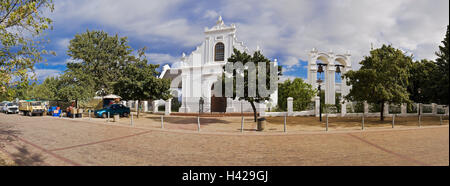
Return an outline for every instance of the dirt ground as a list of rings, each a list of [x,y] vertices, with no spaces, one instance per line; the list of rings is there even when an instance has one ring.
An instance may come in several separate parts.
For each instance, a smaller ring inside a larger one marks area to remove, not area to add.
[[[378,118],[366,118],[366,130],[362,132],[357,118],[330,118],[330,132],[325,132],[324,124],[318,122],[317,118],[299,117],[288,118],[288,133],[283,132],[284,118],[268,118],[266,132],[256,132],[251,117],[245,118],[244,133],[240,132],[241,118],[200,118],[201,132],[197,131],[197,117],[164,117],[164,129],[161,129],[161,115],[146,115],[139,118],[133,118],[133,126],[130,118],[123,118],[118,122],[109,122],[101,118],[64,119],[48,117],[31,117],[0,114],[0,151],[5,153],[17,165],[35,165],[39,166],[58,165],[124,165],[227,166],[233,165],[240,166],[297,166],[307,165],[311,166],[330,165],[384,165],[388,166],[405,165],[411,166],[424,165],[432,165],[449,166],[449,139],[448,118],[441,127],[438,118],[423,118],[422,128],[415,126],[414,118],[406,118],[403,126],[401,118],[393,130],[388,119],[383,123],[379,123]]]
[[[201,131],[216,132],[241,132],[241,117],[201,117],[200,124]],[[286,128],[287,132],[307,132],[322,131],[326,130],[326,116],[321,123],[317,117],[286,117]],[[341,131],[362,130],[362,117],[328,117],[328,131]],[[174,129],[196,131],[198,130],[198,117],[176,116],[163,116],[164,124],[164,129]],[[135,115],[133,119],[133,124],[140,127],[149,128],[161,128],[161,115],[147,114],[143,114],[138,120]],[[380,117],[366,117],[364,120],[364,130],[380,129],[385,128],[387,129],[392,128],[392,117],[386,117],[384,121],[380,121]],[[264,133],[277,133],[284,132],[284,117],[266,117],[267,120]],[[399,117],[395,117],[394,128],[402,128],[419,127],[418,117]],[[420,127],[430,126],[441,126],[440,117],[425,116],[421,118]],[[244,117],[243,128],[243,132],[256,132],[256,124],[252,117]],[[131,118],[121,118],[119,123],[125,125],[131,125]],[[448,116],[442,118],[442,125],[448,125],[449,121]]]

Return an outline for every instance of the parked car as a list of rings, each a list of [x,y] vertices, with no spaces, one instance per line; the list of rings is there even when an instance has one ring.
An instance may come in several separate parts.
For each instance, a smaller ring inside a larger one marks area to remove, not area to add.
[[[125,106],[121,104],[113,104],[105,108],[99,110],[95,110],[93,114],[97,117],[106,118],[108,117],[108,113],[110,113],[110,117],[112,117],[114,115],[118,114],[123,117],[128,117],[130,113],[130,108]]]
[[[18,106],[17,103],[13,103],[11,102],[6,104],[2,107],[4,108],[1,110],[7,114],[18,114],[19,112]]]

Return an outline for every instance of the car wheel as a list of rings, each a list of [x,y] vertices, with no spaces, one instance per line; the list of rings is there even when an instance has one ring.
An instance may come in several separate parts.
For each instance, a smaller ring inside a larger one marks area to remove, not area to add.
[[[123,113],[123,117],[129,117],[128,113]]]
[[[107,118],[107,113],[103,113],[102,116],[103,118]]]

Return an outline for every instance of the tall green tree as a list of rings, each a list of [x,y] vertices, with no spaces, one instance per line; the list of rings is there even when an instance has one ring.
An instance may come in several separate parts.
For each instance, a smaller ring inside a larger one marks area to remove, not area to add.
[[[112,36],[103,31],[90,31],[88,30],[84,33],[75,35],[75,38],[71,40],[68,49],[68,54],[73,59],[80,65],[73,66],[81,69],[84,74],[88,74],[94,82],[94,88],[96,91],[104,89],[106,94],[109,93],[113,93],[113,86],[123,74],[123,69],[129,61],[133,61],[135,57],[126,37],[119,37],[117,34]],[[68,66],[69,70],[76,70]]]
[[[95,96],[96,89],[94,89],[95,85],[94,81],[89,74],[84,73],[82,67],[81,69],[81,64],[73,63],[67,65],[67,69],[59,78],[58,89],[57,94],[58,100],[65,101],[70,101],[74,100],[78,102],[79,101],[85,101],[89,100]]]
[[[381,48],[375,49],[370,52],[370,56],[365,56],[363,60],[359,63],[363,66],[357,71],[349,71],[343,77],[348,79],[347,84],[353,86],[346,98],[347,100],[354,101],[366,101],[369,103],[380,104],[381,110],[380,120],[384,120],[383,110],[385,102],[398,104],[410,102],[409,98],[409,94],[407,90],[410,74],[409,70],[412,64],[412,56],[406,56],[401,50],[393,48],[392,46],[383,45]]]
[[[47,77],[42,84],[38,85],[35,86],[32,91],[33,92],[31,97],[34,99],[41,100],[59,100],[58,94],[60,86],[60,82],[58,77]]]
[[[244,87],[238,87],[244,89],[244,97],[239,97],[239,100],[244,100],[250,103],[253,110],[254,116],[255,123],[257,119],[257,112],[256,108],[255,103],[261,103],[267,100],[270,100],[270,96],[265,96],[260,94],[259,87],[259,81],[254,82],[256,86],[256,96],[249,96],[249,88],[253,82],[250,82],[249,78],[249,74],[255,73],[257,78],[260,74],[266,76],[266,80],[265,84],[260,86],[265,86],[269,91],[268,93],[271,94],[276,90],[269,88],[272,86],[270,80],[270,66],[274,64],[268,59],[259,51],[254,52],[252,56],[244,52],[234,49],[232,56],[228,58],[228,62],[233,64],[239,62],[245,65],[248,63],[254,63],[256,68],[251,70],[256,70],[253,72],[249,72],[250,70],[244,70],[244,72],[239,72],[235,69],[232,76],[228,77],[225,73],[222,76],[223,87],[225,87],[225,78],[231,79],[233,83],[233,94],[231,98],[236,99],[237,97],[236,91],[237,87],[236,79],[237,75],[244,75]],[[266,72],[260,72],[257,70],[260,62],[264,63],[266,67]],[[281,74],[281,66],[278,66],[277,72],[276,72],[279,77]],[[223,88],[223,94],[225,95],[226,88]],[[278,82],[278,79],[275,81]]]
[[[287,98],[291,97],[294,99],[293,104],[293,109],[299,111],[305,110],[311,102],[313,97],[315,96],[317,92],[313,89],[311,85],[303,81],[303,79],[299,78],[295,78],[293,81],[289,80],[284,81],[284,82],[279,84],[278,87],[278,105],[279,109],[286,111],[287,109]]]
[[[5,94],[4,97],[11,97],[12,90],[7,90],[19,86],[23,87],[29,84],[29,79],[35,79],[34,72],[34,65],[44,60],[42,55],[49,53],[44,49],[42,44],[46,42],[41,36],[44,30],[49,30],[52,20],[44,16],[44,12],[53,11],[54,8],[52,0],[0,0],[0,95]]]
[[[439,51],[435,53],[438,57],[436,61],[438,68],[436,75],[438,75],[437,87],[436,92],[436,101],[441,104],[444,104],[449,105],[449,66],[450,50],[449,46],[450,40],[450,27],[448,24],[446,34],[444,39],[442,42],[443,46],[439,46]]]
[[[420,60],[422,61],[417,61],[412,64],[410,70],[410,75],[409,82],[408,91],[410,95],[410,100],[417,103],[430,103],[436,100],[436,91],[440,88],[436,86],[436,81],[439,81],[438,77],[436,73],[437,73],[438,68],[435,62],[427,60]],[[421,89],[421,93],[419,93],[418,89]]]
[[[128,62],[124,69],[123,74],[117,81],[113,86],[114,93],[120,95],[123,99],[128,100],[138,100],[140,104],[145,100],[157,100],[161,99],[166,100],[171,98],[170,89],[170,79],[160,79],[156,77],[160,74],[156,69],[160,66],[153,64],[149,64],[144,54],[144,49],[139,50],[139,57],[132,60]],[[138,108],[137,114],[138,118],[140,112]]]

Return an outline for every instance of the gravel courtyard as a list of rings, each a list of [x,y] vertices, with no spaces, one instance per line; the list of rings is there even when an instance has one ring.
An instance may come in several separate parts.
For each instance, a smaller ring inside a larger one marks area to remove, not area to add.
[[[104,119],[94,118],[73,119],[45,117],[30,117],[0,114],[0,156],[14,161],[16,165],[161,165],[294,165],[442,165],[449,166],[449,138],[448,117],[441,126],[439,118],[423,118],[422,128],[417,127],[415,119],[399,118],[394,130],[389,124],[390,120],[379,124],[376,118],[367,119],[366,131],[361,131],[359,118],[346,118],[347,120],[330,119],[330,132],[325,132],[323,123],[315,122],[316,118],[288,118],[288,133],[283,132],[283,118],[269,118],[266,132],[256,132],[251,116],[245,119],[244,132],[240,132],[240,118],[201,118],[201,133],[197,132],[197,117],[172,117],[164,118],[164,129],[161,129],[161,115],[143,115],[138,119],[133,117],[133,126],[131,126],[131,118],[122,118],[118,123],[108,122]]]

